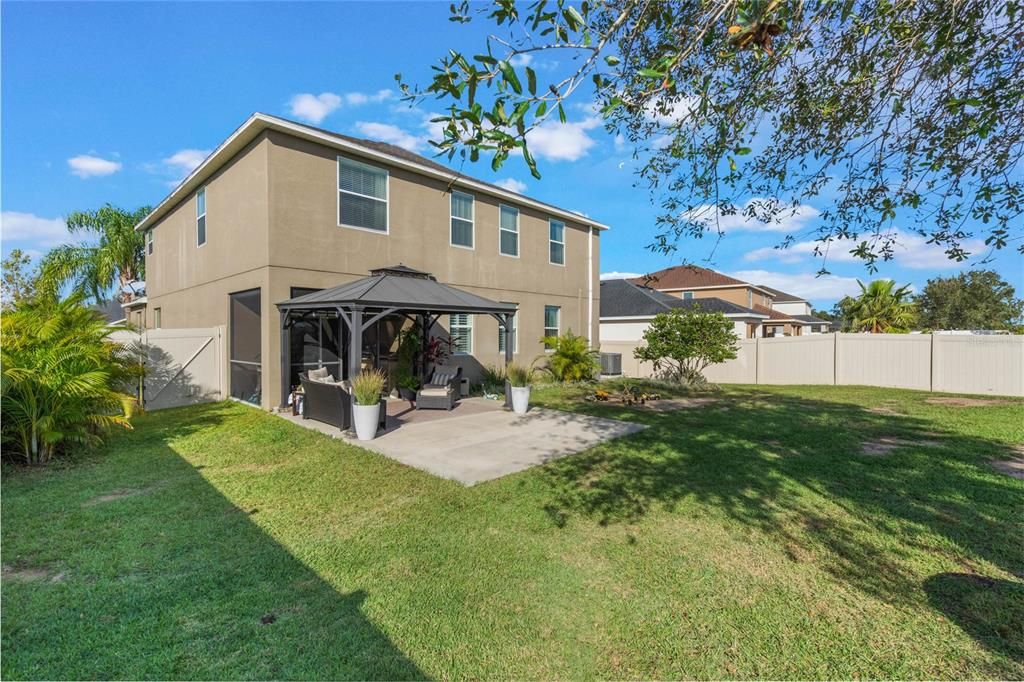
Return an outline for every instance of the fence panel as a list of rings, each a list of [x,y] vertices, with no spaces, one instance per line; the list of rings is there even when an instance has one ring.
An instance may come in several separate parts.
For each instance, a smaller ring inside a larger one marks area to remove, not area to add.
[[[757,351],[758,343],[756,339],[747,339],[738,342],[737,358],[718,364],[712,365],[705,369],[704,374],[709,381],[715,383],[733,383],[754,384],[757,380]]]
[[[931,335],[857,334],[839,334],[837,338],[837,355],[835,383],[841,385],[862,385],[927,390],[931,390]]]
[[[757,384],[830,384],[834,382],[835,369],[834,340],[831,335],[810,335],[799,337],[769,338],[757,339]]]
[[[138,351],[146,370],[143,394],[143,403],[146,410],[156,410],[225,398],[225,373],[224,326],[208,328],[160,329],[146,330],[140,333],[118,332],[111,336],[116,341],[133,345]]]
[[[1024,336],[935,335],[933,349],[933,390],[946,392],[985,393],[1020,396],[1024,395]]]

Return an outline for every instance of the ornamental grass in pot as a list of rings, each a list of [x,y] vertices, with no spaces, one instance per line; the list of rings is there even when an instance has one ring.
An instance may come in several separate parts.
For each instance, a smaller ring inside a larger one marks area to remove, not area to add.
[[[512,363],[506,367],[506,376],[510,386],[513,411],[518,414],[525,414],[528,410],[531,387],[535,372],[534,368]]]
[[[377,431],[378,426],[381,395],[386,384],[386,377],[380,370],[374,369],[361,372],[352,382],[352,393],[354,401],[353,410],[353,419],[356,433],[358,440],[367,441],[374,439]]]

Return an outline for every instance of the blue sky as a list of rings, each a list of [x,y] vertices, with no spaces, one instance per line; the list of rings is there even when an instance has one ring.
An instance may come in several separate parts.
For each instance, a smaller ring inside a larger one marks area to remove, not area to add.
[[[158,203],[171,187],[254,111],[284,116],[349,134],[383,139],[429,155],[431,101],[412,109],[396,97],[393,76],[397,71],[422,84],[432,63],[450,47],[479,51],[486,27],[467,28],[448,22],[448,3],[2,3],[1,203],[4,254],[17,247],[37,254],[68,239],[60,217],[73,210],[95,208],[108,201],[127,208]],[[463,167],[464,172],[584,214],[613,226],[602,238],[602,273],[641,273],[674,264],[685,258],[743,278],[809,297],[820,308],[857,289],[853,278],[872,278],[862,264],[839,256],[828,261],[833,277],[815,278],[819,265],[806,244],[784,253],[772,248],[788,233],[808,233],[823,205],[810,205],[781,225],[761,225],[725,218],[726,237],[706,264],[714,239],[683,242],[677,255],[655,254],[643,247],[653,240],[655,210],[645,189],[635,187],[630,152],[604,130],[583,96],[570,111],[568,124],[547,126],[530,141],[544,177],[534,181],[518,159],[493,174],[487,162]],[[946,261],[941,251],[909,236],[894,262],[882,264],[879,274],[921,288],[929,277],[953,274],[965,267]],[[989,263],[1024,294],[1024,260],[1009,250]],[[540,77],[557,65],[535,62]]]

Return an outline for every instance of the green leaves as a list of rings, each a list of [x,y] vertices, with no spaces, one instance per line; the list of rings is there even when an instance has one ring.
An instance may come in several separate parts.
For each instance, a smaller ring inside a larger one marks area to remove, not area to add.
[[[514,68],[508,61],[502,60],[498,62],[498,68],[503,78],[503,82],[510,87],[517,94],[522,94],[522,87]]]

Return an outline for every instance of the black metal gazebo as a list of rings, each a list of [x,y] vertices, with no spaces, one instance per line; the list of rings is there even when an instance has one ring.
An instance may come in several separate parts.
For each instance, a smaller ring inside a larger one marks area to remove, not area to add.
[[[371,270],[368,277],[277,303],[280,315],[281,351],[281,405],[287,404],[289,385],[289,331],[293,319],[304,314],[330,312],[336,313],[344,323],[349,333],[347,355],[349,376],[354,378],[361,370],[363,333],[377,322],[390,315],[401,315],[422,326],[423,343],[427,344],[430,330],[442,314],[488,314],[497,320],[505,337],[505,364],[512,362],[513,344],[511,339],[512,323],[517,308],[515,304],[497,302],[437,281],[433,275],[401,265]]]

